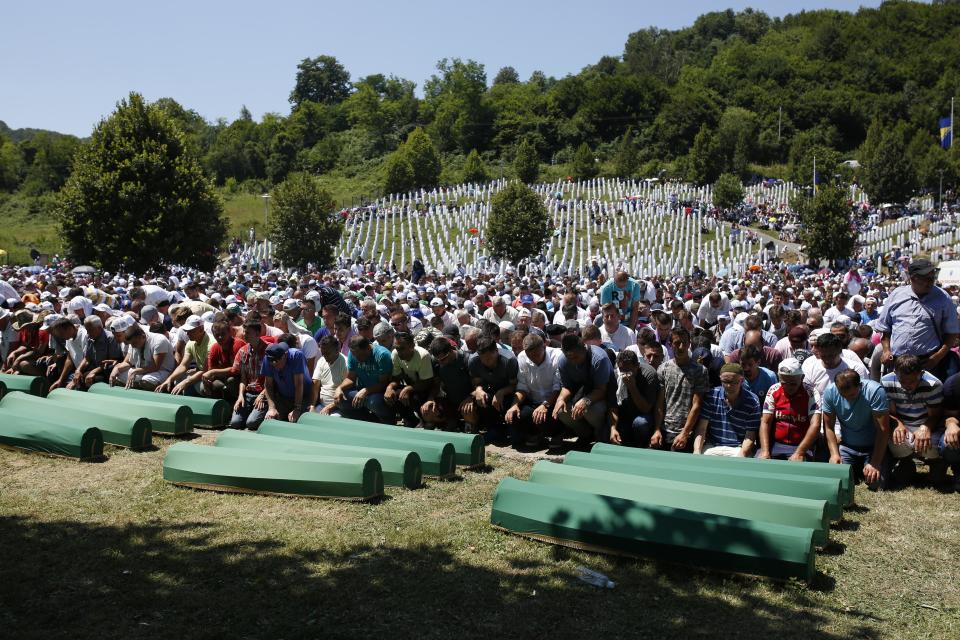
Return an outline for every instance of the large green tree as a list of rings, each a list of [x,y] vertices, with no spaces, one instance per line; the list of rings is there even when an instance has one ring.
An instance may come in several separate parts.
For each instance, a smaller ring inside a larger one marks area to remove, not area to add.
[[[535,182],[539,176],[539,158],[536,149],[528,140],[524,139],[518,146],[515,152],[514,161],[514,169],[519,179],[524,183],[529,184]]]
[[[334,56],[322,55],[315,58],[306,58],[301,61],[297,68],[295,85],[288,99],[295,107],[306,101],[328,104],[335,104],[343,101],[350,93],[351,87],[349,73]]]
[[[906,152],[905,132],[901,126],[886,129],[869,158],[864,158],[863,177],[863,186],[873,203],[906,203],[915,191],[917,179],[914,167]]]
[[[594,154],[586,143],[582,143],[576,150],[573,157],[571,167],[574,177],[581,179],[589,179],[598,175],[599,171],[599,164],[596,160]]]
[[[486,231],[487,246],[493,256],[506,259],[514,263],[524,258],[536,255],[541,251],[548,237],[550,226],[549,214],[540,197],[530,188],[519,182],[511,182],[507,187],[495,195],[491,201],[491,209]]]
[[[465,182],[486,182],[489,178],[489,174],[486,166],[478,152],[474,148],[468,155],[465,162],[462,174],[462,180]]]
[[[430,136],[422,128],[416,128],[408,137],[404,145],[404,151],[413,171],[413,186],[419,188],[432,188],[438,184],[442,167],[439,155]]]
[[[738,176],[730,173],[720,175],[713,187],[713,202],[717,207],[727,210],[731,209],[742,203],[744,196],[744,188]]]
[[[268,233],[275,244],[275,255],[284,265],[301,268],[311,263],[321,268],[329,266],[333,260],[333,252],[339,241],[343,230],[343,223],[331,195],[321,187],[316,179],[306,173],[293,173],[272,190],[272,210],[270,216]]]
[[[122,268],[139,272],[164,264],[182,264],[208,269],[213,267],[226,238],[226,226],[221,203],[195,157],[189,153],[183,134],[163,109],[149,104],[138,94],[132,93],[118,104],[116,110],[96,127],[90,140],[79,149],[74,160],[72,174],[59,194],[57,210],[68,254],[77,262],[97,264],[112,270]]]
[[[816,261],[825,259],[833,261],[846,259],[852,257],[855,247],[856,237],[851,228],[851,210],[845,189],[832,185],[825,185],[818,189],[816,197],[802,197],[794,204],[800,215],[800,240],[805,247],[805,251],[811,260]]]

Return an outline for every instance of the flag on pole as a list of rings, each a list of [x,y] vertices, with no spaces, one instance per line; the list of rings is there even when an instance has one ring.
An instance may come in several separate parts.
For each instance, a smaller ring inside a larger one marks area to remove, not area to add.
[[[943,118],[940,118],[939,123],[940,139],[941,147],[944,149],[950,149],[952,140],[952,122],[950,117]]]

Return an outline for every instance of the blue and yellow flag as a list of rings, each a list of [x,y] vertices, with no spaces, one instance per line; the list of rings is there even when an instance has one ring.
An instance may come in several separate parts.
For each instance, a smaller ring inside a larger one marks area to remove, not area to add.
[[[941,118],[939,122],[940,130],[940,138],[942,149],[950,149],[952,141],[952,124],[950,116],[945,118]]]

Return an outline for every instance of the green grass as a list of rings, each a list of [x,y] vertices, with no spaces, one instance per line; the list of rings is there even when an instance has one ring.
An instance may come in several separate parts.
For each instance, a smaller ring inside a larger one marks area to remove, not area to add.
[[[658,562],[601,556],[543,544],[493,530],[489,524],[491,496],[500,478],[528,476],[529,462],[491,455],[491,472],[464,472],[458,482],[433,482],[418,491],[387,489],[391,497],[377,505],[195,491],[171,486],[161,479],[162,457],[171,440],[156,438],[159,449],[145,454],[113,449],[105,464],[84,464],[27,453],[0,451],[0,546],[6,551],[0,566],[0,624],[10,638],[296,638],[300,637],[491,638],[759,637],[794,638],[960,638],[960,585],[955,576],[960,540],[960,497],[922,488],[880,494],[858,491],[859,505],[831,535],[835,543],[816,559],[820,575],[814,585],[712,573]],[[575,568],[582,564],[606,573],[618,585],[612,590],[597,590],[574,579]]]

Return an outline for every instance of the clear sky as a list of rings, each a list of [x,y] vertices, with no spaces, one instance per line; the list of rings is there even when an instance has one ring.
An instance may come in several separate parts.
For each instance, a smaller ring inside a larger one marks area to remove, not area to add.
[[[490,81],[501,66],[512,65],[524,80],[536,69],[557,77],[576,72],[605,55],[621,55],[628,33],[650,26],[672,29],[688,26],[705,11],[755,6],[774,16],[827,7],[854,11],[861,6],[879,6],[879,0],[772,0],[761,2],[686,0],[659,1],[593,0],[484,0],[469,2],[433,0],[260,1],[168,0],[157,2],[52,0],[12,1],[3,4],[0,37],[0,118],[13,128],[35,127],[84,136],[132,90],[151,100],[169,96],[212,121],[222,116],[232,121],[245,104],[257,119],[265,112],[289,113],[288,98],[300,59],[325,54],[334,55],[356,79],[372,73],[394,74],[422,85],[442,57],[473,59],[484,64]]]

